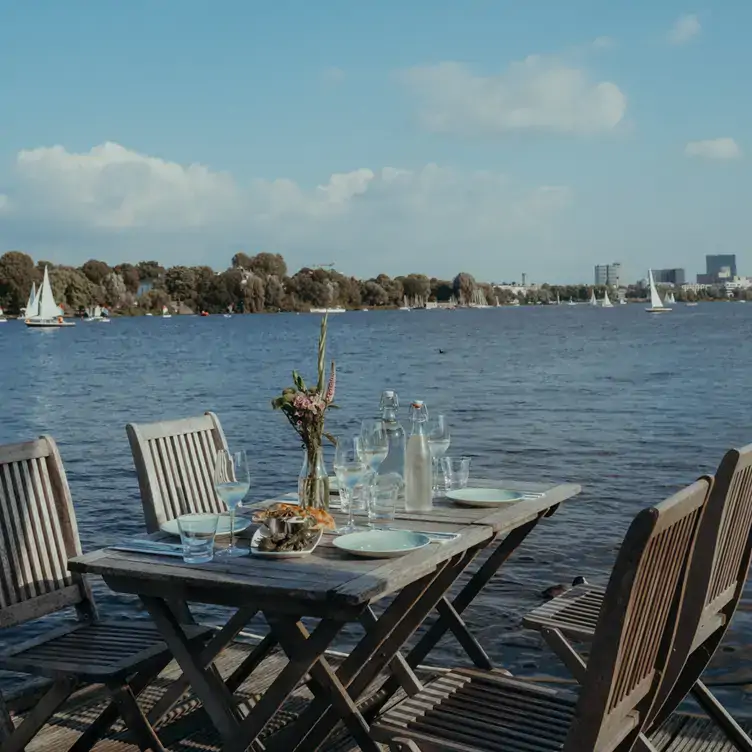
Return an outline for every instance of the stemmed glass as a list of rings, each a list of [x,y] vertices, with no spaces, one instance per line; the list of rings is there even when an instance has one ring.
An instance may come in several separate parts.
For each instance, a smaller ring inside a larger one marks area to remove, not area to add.
[[[387,456],[389,447],[387,434],[382,418],[376,419],[366,419],[361,422],[360,443],[362,458],[366,463],[374,476]]]
[[[444,454],[448,451],[450,444],[450,431],[446,420],[446,416],[442,414],[438,414],[428,418],[426,433],[427,433],[429,449],[431,455],[433,468],[433,488],[434,492],[445,490],[444,485],[440,479],[440,461]]]
[[[231,452],[227,450],[219,450],[216,459],[213,479],[215,491],[230,511],[230,527],[231,537],[230,546],[217,552],[217,557],[232,557],[245,556],[249,550],[235,546],[234,526],[236,509],[248,492],[250,485],[250,477],[246,451]]]
[[[348,524],[336,531],[340,534],[355,532],[358,528],[354,521],[354,513],[353,494],[354,490],[364,479],[368,471],[368,466],[361,455],[359,439],[351,439],[338,442],[335,450],[334,469],[338,481],[340,493],[343,502],[347,502],[348,508]]]

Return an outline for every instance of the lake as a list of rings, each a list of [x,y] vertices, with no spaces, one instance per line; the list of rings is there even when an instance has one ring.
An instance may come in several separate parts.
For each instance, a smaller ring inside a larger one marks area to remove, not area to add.
[[[467,621],[494,659],[521,673],[563,672],[535,635],[520,628],[521,614],[542,602],[540,592],[549,586],[582,574],[592,581],[607,575],[628,522],[640,508],[660,500],[705,472],[712,472],[726,449],[752,441],[750,374],[752,370],[752,305],[707,303],[652,317],[638,304],[603,310],[586,306],[530,307],[448,311],[354,312],[330,317],[328,354],[338,363],[337,410],[326,424],[336,436],[357,432],[361,417],[377,414],[380,391],[394,388],[402,399],[401,420],[408,430],[408,400],[424,398],[430,410],[448,414],[452,432],[450,453],[472,456],[471,475],[527,480],[578,482],[585,490],[537,528],[498,578],[466,614]],[[70,483],[84,550],[100,547],[144,530],[138,487],[124,428],[127,422],[148,422],[216,411],[231,447],[247,449],[252,470],[251,501],[295,489],[302,456],[295,434],[282,415],[271,410],[270,400],[290,379],[294,367],[313,380],[320,317],[312,315],[267,315],[117,319],[106,325],[84,322],[64,330],[29,330],[17,321],[0,325],[0,443],[17,442],[48,432],[58,441]],[[748,613],[739,611],[716,675],[727,676],[729,666],[743,661],[749,626]],[[114,595],[99,583],[95,589],[102,614],[139,617],[133,599]],[[460,650],[447,639],[437,657],[449,662]]]

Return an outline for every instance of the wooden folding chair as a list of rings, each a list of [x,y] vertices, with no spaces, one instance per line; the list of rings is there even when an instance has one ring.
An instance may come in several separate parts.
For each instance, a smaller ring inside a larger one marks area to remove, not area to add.
[[[474,669],[453,670],[385,713],[370,729],[377,741],[389,741],[393,750],[472,752],[629,752],[638,741],[644,750],[656,751],[641,733],[661,686],[677,634],[676,616],[683,600],[686,568],[713,480],[704,477],[667,500],[638,514],[624,539],[605,594],[593,641],[590,666],[584,673],[580,695],[546,688],[538,684]]]
[[[752,555],[752,444],[740,450],[733,449],[726,453],[718,469],[691,563],[687,597],[684,603],[686,624],[696,626],[686,635],[690,642],[690,657],[680,669],[676,683],[672,688],[666,685],[658,698],[647,729],[650,734],[665,721],[672,710],[690,693],[711,719],[740,750],[752,752],[752,741],[700,679],[723,639],[742,596]],[[579,586],[526,615],[524,625],[539,630],[546,641],[579,681],[586,666],[570,641],[589,642],[593,637],[598,616],[602,608],[603,589],[591,586]]]
[[[39,676],[52,680],[50,689],[16,727],[4,703],[0,702],[0,747],[3,752],[17,752],[23,749],[80,684],[105,684],[113,702],[71,747],[77,752],[88,750],[121,715],[142,750],[163,750],[161,743],[135,699],[170,661],[172,656],[151,622],[99,621],[90,588],[83,577],[67,572],[67,559],[81,554],[77,525],[63,464],[53,438],[45,436],[33,442],[0,446],[0,629],[20,625],[73,606],[79,619],[0,653],[0,669]],[[191,627],[191,639],[200,639],[209,634],[208,630]]]
[[[160,525],[184,513],[225,512],[227,508],[216,495],[213,483],[213,473],[216,456],[219,450],[227,450],[227,442],[219,420],[214,413],[208,412],[201,416],[144,424],[127,424],[126,429],[137,473],[147,531],[151,533],[159,531]]]
[[[186,513],[217,512],[222,513],[227,511],[225,504],[219,499],[214,489],[213,476],[217,452],[229,449],[224,432],[217,415],[207,411],[204,415],[146,424],[127,424],[126,429],[137,473],[146,527],[149,533],[158,532],[163,523]],[[230,691],[235,691],[258,665],[265,658],[278,648],[278,643],[270,632],[249,654],[225,681]],[[189,687],[187,679],[181,678],[174,683],[157,706],[157,712],[165,712]],[[186,603],[175,601],[170,605],[186,624],[193,619]]]

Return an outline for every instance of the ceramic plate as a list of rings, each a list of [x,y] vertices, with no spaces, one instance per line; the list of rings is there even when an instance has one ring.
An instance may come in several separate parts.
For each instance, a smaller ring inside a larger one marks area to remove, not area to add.
[[[371,530],[372,531],[359,532],[342,535],[333,539],[333,545],[355,556],[370,558],[391,558],[401,556],[424,547],[431,542],[428,536],[410,531],[401,531]]]
[[[450,490],[446,493],[446,497],[460,505],[475,507],[494,507],[509,504],[516,503],[523,500],[523,496],[520,492],[494,488],[465,488],[463,489]]]
[[[309,548],[299,551],[261,551],[258,547],[260,540],[267,535],[265,528],[261,527],[255,531],[252,539],[250,548],[252,555],[261,557],[274,558],[300,558],[311,554],[319,543],[323,534],[323,530],[319,530],[318,534]]]
[[[216,537],[230,536],[230,516],[227,514],[221,514],[219,518]],[[179,531],[177,519],[172,519],[161,525],[160,528],[163,532],[179,537]],[[251,523],[250,519],[240,516],[236,516],[235,520],[234,531],[237,534],[248,527]]]

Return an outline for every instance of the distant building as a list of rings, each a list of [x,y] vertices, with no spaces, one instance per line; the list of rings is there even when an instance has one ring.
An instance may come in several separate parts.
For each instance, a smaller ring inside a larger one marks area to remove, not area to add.
[[[715,255],[706,255],[706,273],[697,275],[697,282],[701,284],[724,284],[737,278],[737,273],[736,258],[735,254],[717,254]]]
[[[686,280],[685,270],[682,268],[674,268],[672,269],[665,269],[653,270],[653,277],[656,284],[661,284],[679,286],[685,284]]]
[[[137,298],[152,290],[154,285],[154,280],[144,280],[139,283],[137,291]]]
[[[596,286],[603,286],[620,287],[620,279],[621,263],[615,262],[611,264],[599,265],[594,266],[594,282]]]

